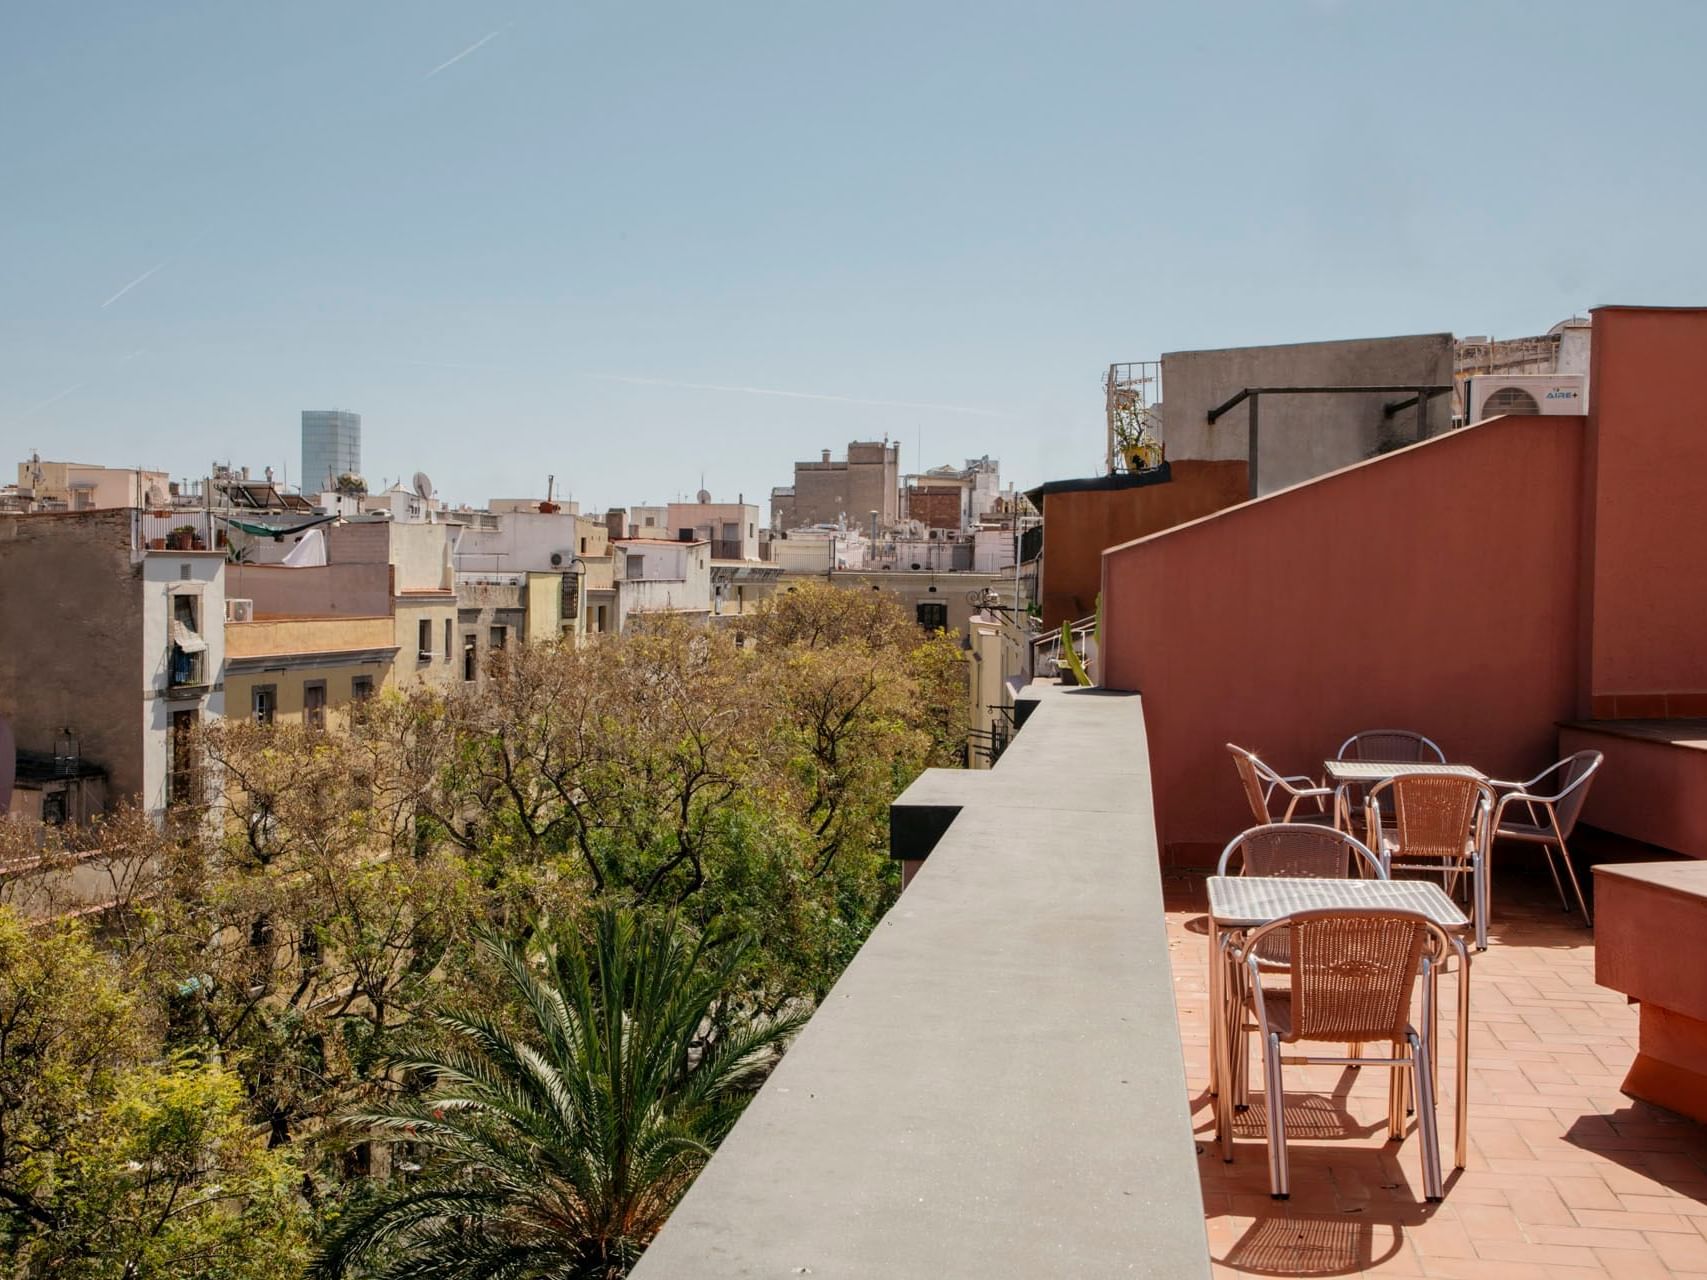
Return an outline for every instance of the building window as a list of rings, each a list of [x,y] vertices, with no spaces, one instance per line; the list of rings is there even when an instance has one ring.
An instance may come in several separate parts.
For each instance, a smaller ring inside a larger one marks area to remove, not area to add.
[[[252,693],[252,713],[256,724],[271,725],[275,720],[277,701],[276,686],[268,684],[256,686]]]
[[[443,625],[444,637],[444,657],[448,661],[453,657],[454,632],[454,620],[446,618]]]
[[[170,807],[181,808],[199,803],[196,757],[196,733],[200,713],[192,709],[171,712],[169,733],[169,769],[167,781],[167,802]]]
[[[503,626],[492,626],[489,630],[489,647],[494,651],[502,651],[506,646],[507,627]]]
[[[418,623],[418,658],[422,661],[429,661],[432,657],[431,619],[421,619]]]
[[[472,682],[477,679],[478,669],[477,640],[473,633],[464,637],[463,648],[463,681]]]
[[[352,677],[351,696],[353,702],[360,703],[368,701],[372,698],[374,690],[373,677],[369,675],[357,675]]]
[[[626,556],[625,578],[631,581],[644,580],[644,566],[645,560],[643,555],[635,554],[630,554]]]
[[[916,615],[918,624],[929,631],[946,630],[948,623],[946,602],[928,601],[917,604]]]
[[[199,596],[182,592],[172,596],[170,672],[170,683],[175,686],[190,686],[205,683],[204,670],[206,644],[199,632],[198,619]]]
[[[324,730],[326,722],[326,684],[324,680],[305,682],[303,694],[303,721],[306,728],[313,730]]]
[[[47,826],[64,826],[68,820],[67,790],[58,790],[43,793],[41,803],[41,822]]]
[[[579,549],[582,554],[586,553],[588,549],[588,539],[584,537],[579,538]]]

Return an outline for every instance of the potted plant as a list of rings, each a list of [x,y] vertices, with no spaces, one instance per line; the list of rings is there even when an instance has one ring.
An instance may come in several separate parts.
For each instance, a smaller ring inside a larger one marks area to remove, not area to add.
[[[170,533],[168,539],[168,548],[175,550],[192,550],[194,546],[196,531],[194,525],[186,524],[174,528]]]

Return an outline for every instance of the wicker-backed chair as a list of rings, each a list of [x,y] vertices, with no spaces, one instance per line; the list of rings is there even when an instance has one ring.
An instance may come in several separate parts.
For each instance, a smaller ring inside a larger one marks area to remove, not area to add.
[[[1365,803],[1366,844],[1377,853],[1390,875],[1395,867],[1419,867],[1440,873],[1448,893],[1455,890],[1462,877],[1468,877],[1470,888],[1470,914],[1475,924],[1477,950],[1486,950],[1489,900],[1487,870],[1489,821],[1494,805],[1493,790],[1487,782],[1455,774],[1410,773],[1372,785]]]
[[[1334,817],[1330,804],[1334,797],[1333,789],[1320,786],[1306,776],[1281,776],[1252,752],[1229,742],[1225,747],[1232,756],[1254,818],[1263,825],[1277,822],[1333,825]],[[1277,796],[1284,796],[1287,803],[1277,818],[1273,811]],[[1307,801],[1315,807],[1299,814],[1299,806]]]
[[[1359,732],[1346,739],[1335,753],[1336,759],[1372,762],[1427,763],[1446,763],[1446,757],[1439,745],[1424,735],[1410,730],[1378,729]],[[1346,785],[1346,826],[1351,826],[1354,815],[1362,810],[1367,800],[1370,784],[1356,783]]]
[[[1360,877],[1388,879],[1388,873],[1375,853],[1349,833],[1330,827],[1300,823],[1275,823],[1249,829],[1234,838],[1225,848],[1219,860],[1216,875],[1231,875],[1235,855],[1239,858],[1237,874],[1262,877],[1329,879]],[[1289,965],[1288,935],[1281,933],[1269,938],[1259,959],[1265,968],[1280,971]],[[1348,1056],[1356,1056],[1358,1047],[1348,1044]],[[1241,1085],[1245,1061],[1240,1059]]]
[[[1387,879],[1380,858],[1358,838],[1333,828],[1309,823],[1285,822],[1257,826],[1240,833],[1225,848],[1219,860],[1216,875],[1237,874],[1266,877],[1347,878],[1358,876]],[[1239,861],[1234,871],[1235,855]]]
[[[1312,910],[1293,913],[1252,932],[1236,958],[1248,966],[1245,1001],[1263,1043],[1271,1195],[1277,1200],[1289,1198],[1289,1176],[1285,1126],[1283,1064],[1348,1063],[1410,1069],[1416,1105],[1426,1199],[1434,1203],[1444,1196],[1434,1101],[1432,973],[1456,949],[1443,930],[1420,914],[1395,911]],[[1391,1044],[1390,1057],[1283,1055],[1281,1046],[1307,1042]],[[1265,946],[1281,931],[1288,933],[1290,987],[1282,992],[1263,988]],[[1400,1080],[1389,1093],[1389,1134],[1396,1139],[1403,1137],[1405,1108]],[[1410,1009],[1421,977],[1423,1016],[1413,1024]]]
[[[1343,760],[1419,763],[1427,762],[1446,763],[1445,753],[1435,742],[1420,733],[1404,730],[1370,730],[1351,735],[1339,748],[1335,758]]]
[[[1492,820],[1493,837],[1540,845],[1564,910],[1571,909],[1552,852],[1556,845],[1585,924],[1592,927],[1592,919],[1566,843],[1576,824],[1594,776],[1604,759],[1600,752],[1585,749],[1555,764],[1529,780],[1521,782],[1492,781],[1498,797]],[[1523,805],[1523,812],[1508,814],[1509,807]]]

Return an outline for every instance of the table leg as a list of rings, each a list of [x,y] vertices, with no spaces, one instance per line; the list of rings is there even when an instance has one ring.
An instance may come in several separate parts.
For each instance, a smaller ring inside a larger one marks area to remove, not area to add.
[[[1468,950],[1460,941],[1457,948],[1460,962],[1458,986],[1457,1064],[1455,1169],[1467,1168],[1467,1124],[1468,1050],[1470,1026],[1470,958]]]
[[[1212,1097],[1218,1097],[1222,1088],[1221,1054],[1222,1026],[1221,964],[1219,933],[1214,919],[1210,916],[1207,926],[1208,948],[1208,1009],[1210,1020],[1210,1037],[1209,1092]]]

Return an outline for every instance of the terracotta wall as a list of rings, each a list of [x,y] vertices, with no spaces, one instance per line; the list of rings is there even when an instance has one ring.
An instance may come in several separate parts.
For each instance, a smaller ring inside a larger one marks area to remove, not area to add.
[[[1594,498],[1588,524],[1594,558],[1587,645],[1590,705],[1580,709],[1598,718],[1707,717],[1707,592],[1701,588],[1707,568],[1707,400],[1701,393],[1703,362],[1707,354],[1707,309],[1607,308],[1594,311],[1588,441]]]
[[[1367,727],[1412,727],[1438,740],[1450,756],[1499,776],[1525,775],[1554,759],[1555,722],[1571,715],[1576,701],[1584,420],[1578,417],[1496,418],[1107,552],[1103,557],[1105,682],[1144,695],[1159,831],[1168,857],[1204,862],[1250,817],[1223,744],[1231,740],[1251,748],[1287,773],[1315,773],[1347,734]]]
[[[1183,460],[1169,463],[1172,477],[1168,483],[1126,489],[1069,491],[1044,496],[1044,554],[1040,592],[1044,627],[1058,627],[1063,620],[1073,620],[1092,614],[1101,584],[1101,555],[1107,549],[1245,501],[1248,486],[1245,462]]]
[[[318,566],[290,567],[279,565],[230,564],[226,570],[226,598],[252,599],[257,619],[293,617],[327,617],[331,616],[384,617],[392,612],[392,570],[389,564],[382,562],[341,562]]]

